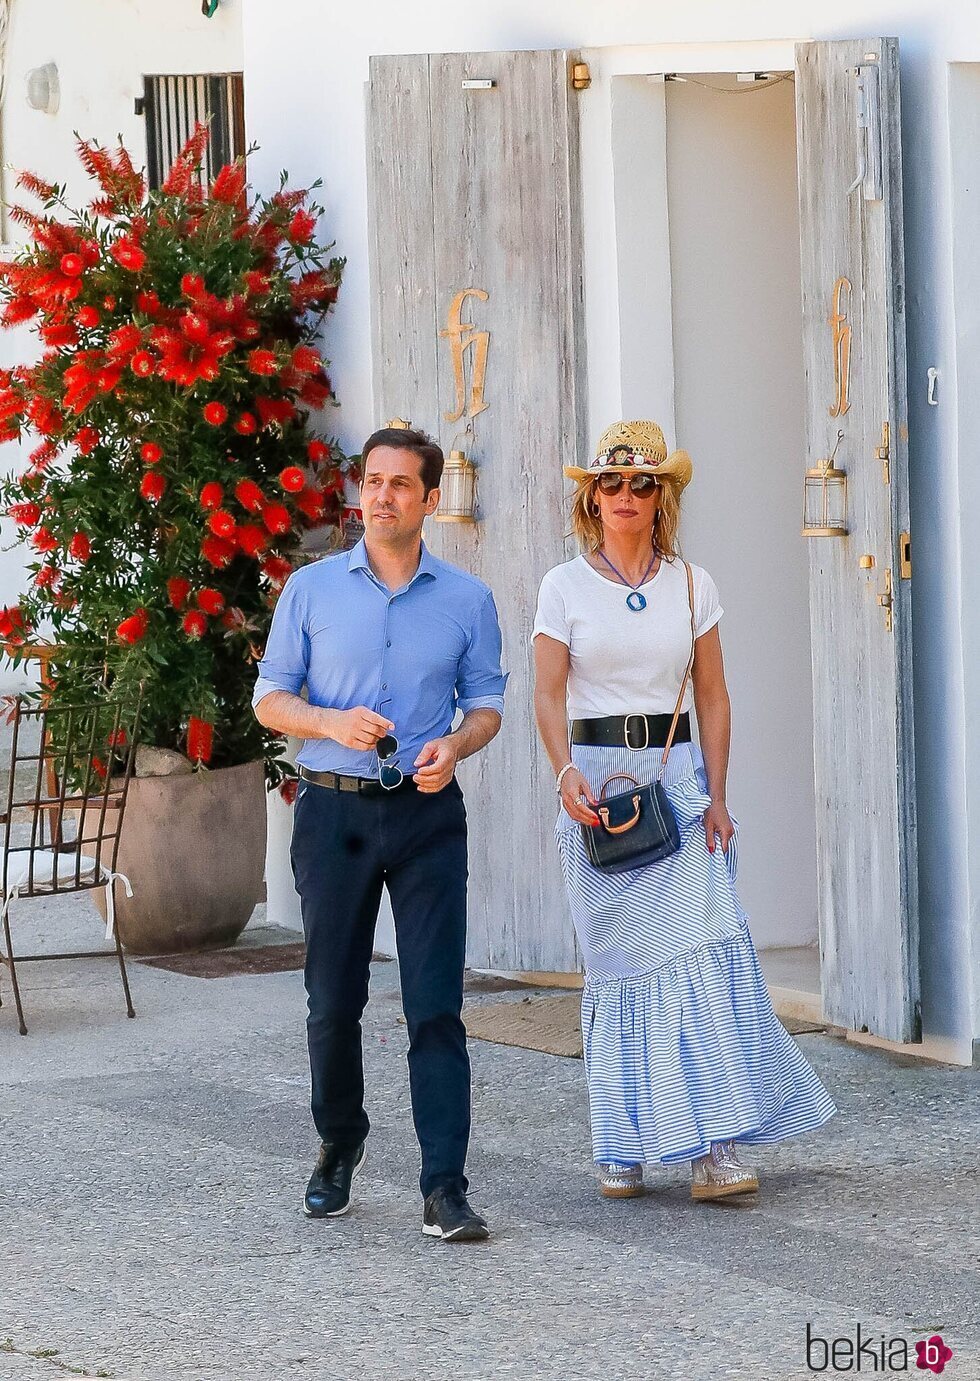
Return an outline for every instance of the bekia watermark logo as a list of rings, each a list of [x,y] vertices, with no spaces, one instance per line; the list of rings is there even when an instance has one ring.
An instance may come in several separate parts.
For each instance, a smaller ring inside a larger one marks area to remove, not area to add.
[[[853,1372],[876,1373],[901,1372],[913,1369],[941,1374],[953,1356],[953,1351],[938,1333],[916,1342],[911,1350],[905,1338],[866,1334],[858,1323],[855,1336],[824,1337],[815,1332],[808,1321],[806,1328],[807,1368],[813,1372]]]

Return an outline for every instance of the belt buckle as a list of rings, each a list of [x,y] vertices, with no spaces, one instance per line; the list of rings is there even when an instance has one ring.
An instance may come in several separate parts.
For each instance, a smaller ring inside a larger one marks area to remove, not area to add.
[[[625,716],[624,729],[624,744],[631,751],[639,752],[649,748],[650,734],[649,722],[645,714],[632,713]],[[643,723],[645,734],[645,740],[643,744],[634,746],[630,739],[630,722],[635,719],[640,719]]]

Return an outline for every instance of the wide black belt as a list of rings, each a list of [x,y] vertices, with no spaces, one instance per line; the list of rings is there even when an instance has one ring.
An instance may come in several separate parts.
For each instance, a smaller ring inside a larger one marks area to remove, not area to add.
[[[626,747],[635,751],[665,746],[673,719],[673,714],[650,714],[632,714],[573,720],[571,742],[577,745],[612,747]],[[673,742],[691,742],[690,717],[688,713],[679,714]]]
[[[323,788],[366,796],[386,796],[398,793],[410,788],[417,789],[417,785],[411,775],[404,777],[402,782],[391,788],[383,788],[379,780],[339,774],[328,771],[316,771],[300,765],[299,774],[301,778]]]

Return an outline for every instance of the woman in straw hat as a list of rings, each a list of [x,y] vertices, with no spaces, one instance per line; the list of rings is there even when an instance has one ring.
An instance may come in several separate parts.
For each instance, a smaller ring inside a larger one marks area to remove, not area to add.
[[[800,1051],[775,1017],[735,888],[737,834],[725,802],[731,711],[717,625],[722,614],[716,586],[705,570],[682,561],[676,548],[681,493],[692,476],[691,460],[682,450],[668,456],[662,432],[654,422],[621,422],[604,432],[590,467],[569,466],[564,473],[577,481],[571,520],[584,554],[549,571],[542,581],[533,633],[536,670],[535,706],[539,730],[556,775],[561,804],[556,830],[560,859],[586,969],[582,1016],[594,1155],[602,1194],[612,1198],[642,1194],[644,1164],[692,1162],[692,1197],[704,1200],[757,1191],[758,1175],[740,1160],[735,1143],[764,1144],[813,1129],[834,1115],[834,1104]],[[643,786],[660,777],[676,819],[681,846],[660,861],[618,872],[601,871],[590,862],[582,828],[603,829],[598,816],[604,782],[623,792],[615,774],[627,774]],[[700,747],[691,740],[689,713],[696,706]]]

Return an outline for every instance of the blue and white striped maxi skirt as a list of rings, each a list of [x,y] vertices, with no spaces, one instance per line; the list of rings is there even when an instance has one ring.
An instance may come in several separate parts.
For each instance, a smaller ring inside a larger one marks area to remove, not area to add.
[[[707,1153],[711,1142],[732,1139],[747,1143],[769,1143],[819,1127],[837,1111],[829,1095],[774,1012],[736,889],[737,839],[732,839],[727,855],[708,852],[702,819],[709,802],[701,750],[693,742],[673,747],[663,780],[680,828],[681,849],[658,864],[617,874],[602,874],[589,864],[578,825],[562,809],[555,829],[560,858],[586,971],[582,1003],[584,1051],[589,1090],[594,1160],[631,1164],[687,1161]],[[575,745],[572,757],[596,794],[612,772],[627,772],[644,785],[657,777],[663,752]],[[626,782],[610,783],[611,794],[626,789]]]

